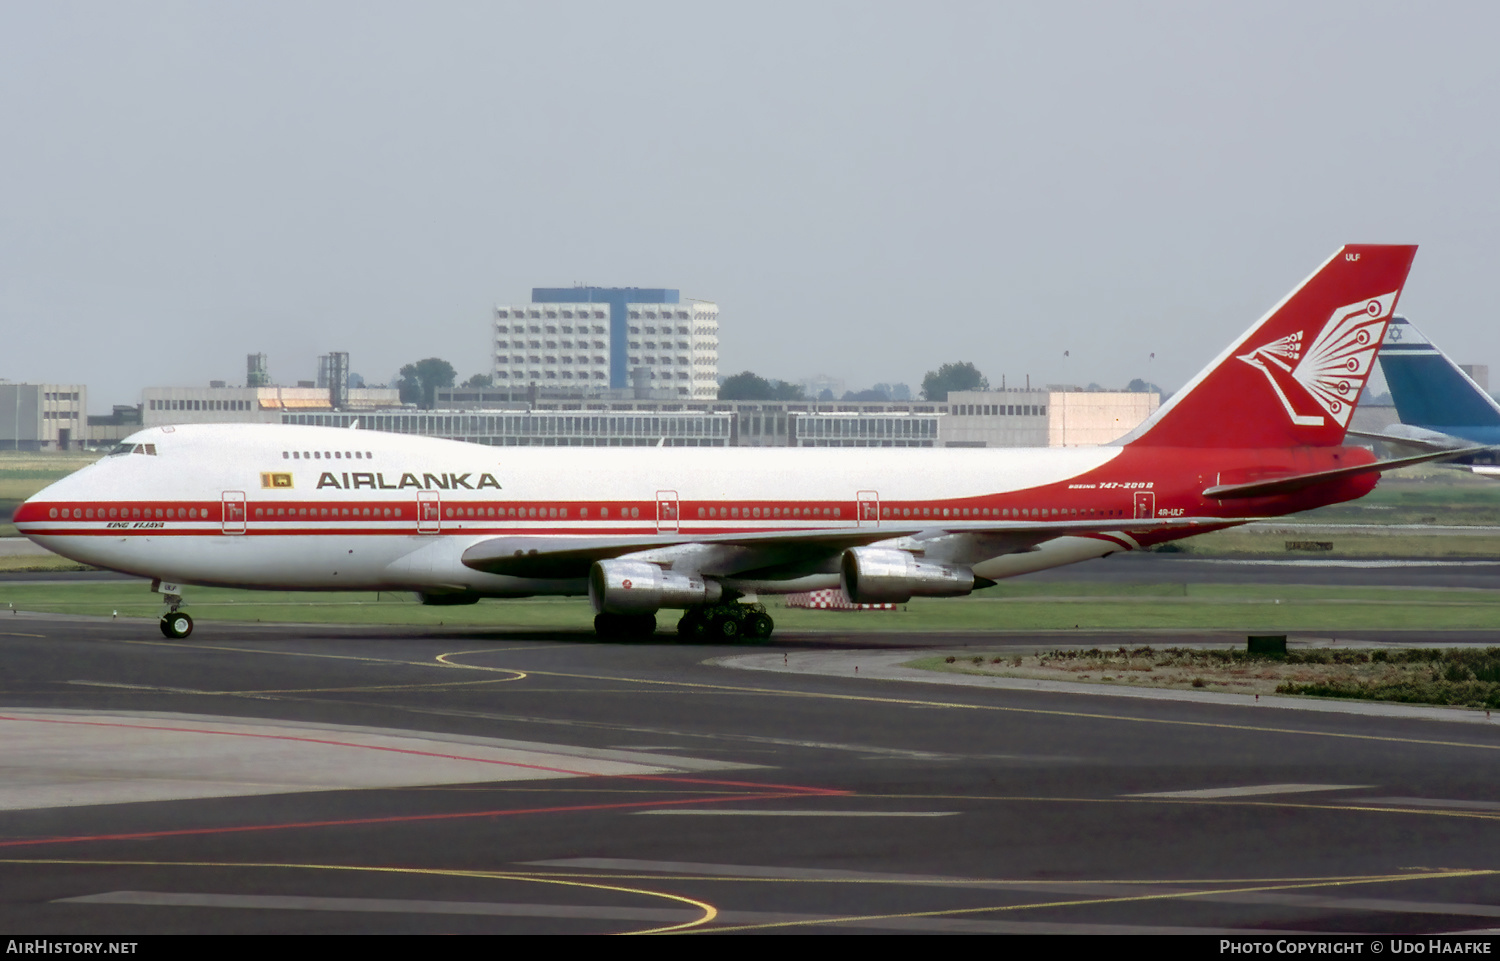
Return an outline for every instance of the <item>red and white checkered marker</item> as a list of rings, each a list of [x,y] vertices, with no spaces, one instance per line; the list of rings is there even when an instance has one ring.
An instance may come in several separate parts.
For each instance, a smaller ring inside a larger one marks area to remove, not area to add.
[[[897,605],[893,603],[853,603],[840,588],[790,594],[785,596],[786,607],[827,610],[897,610]]]

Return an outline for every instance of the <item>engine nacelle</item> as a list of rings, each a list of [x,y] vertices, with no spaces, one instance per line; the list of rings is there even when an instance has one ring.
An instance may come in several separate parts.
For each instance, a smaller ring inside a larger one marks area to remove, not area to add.
[[[626,614],[651,614],[662,608],[685,608],[718,602],[723,594],[719,583],[696,576],[676,573],[647,562],[623,560],[604,560],[593,563],[589,576],[589,597],[596,613]]]
[[[973,571],[966,567],[921,561],[909,552],[893,549],[860,547],[847,550],[842,557],[840,568],[841,585],[845,594],[855,603],[904,603],[914,596],[935,597],[962,596],[971,593],[976,585]]]

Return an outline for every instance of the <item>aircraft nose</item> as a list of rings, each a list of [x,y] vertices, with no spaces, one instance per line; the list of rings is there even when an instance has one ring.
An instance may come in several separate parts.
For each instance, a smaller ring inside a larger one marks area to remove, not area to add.
[[[23,534],[28,534],[28,530],[31,525],[46,518],[47,505],[55,500],[51,495],[53,484],[27,498],[14,508],[8,521]]]

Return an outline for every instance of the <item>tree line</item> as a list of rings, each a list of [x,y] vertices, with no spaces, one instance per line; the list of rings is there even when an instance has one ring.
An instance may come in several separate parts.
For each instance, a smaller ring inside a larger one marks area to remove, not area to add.
[[[457,376],[455,368],[445,360],[433,357],[402,366],[396,382],[402,403],[410,403],[429,409],[435,406],[437,390],[453,388]],[[819,399],[806,397],[801,385],[777,379],[768,379],[747,370],[726,378],[719,387],[718,398],[722,400],[748,400],[789,401]],[[943,363],[936,371],[927,371],[922,381],[921,398],[928,401],[946,401],[952,391],[987,391],[990,385],[986,377],[970,362]],[[842,398],[821,398],[859,401],[884,401],[896,399],[889,385],[881,384],[872,389],[848,393]],[[468,388],[492,387],[491,375],[475,374],[461,386]],[[1160,390],[1156,386],[1138,378],[1131,381],[1128,390]]]

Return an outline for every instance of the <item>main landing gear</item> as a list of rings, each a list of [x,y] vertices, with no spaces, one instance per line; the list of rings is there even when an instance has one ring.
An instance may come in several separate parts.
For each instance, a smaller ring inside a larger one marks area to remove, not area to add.
[[[774,630],[774,621],[766,612],[763,604],[722,603],[717,605],[688,608],[678,623],[678,636],[683,639],[732,641],[744,638],[763,640],[769,638]]]
[[[677,635],[682,640],[733,641],[742,639],[765,640],[774,632],[774,623],[762,604],[723,603],[686,609],[677,625]],[[596,633],[602,638],[648,638],[656,632],[657,616],[649,614],[630,615],[626,614],[601,613],[596,615],[594,622]]]

